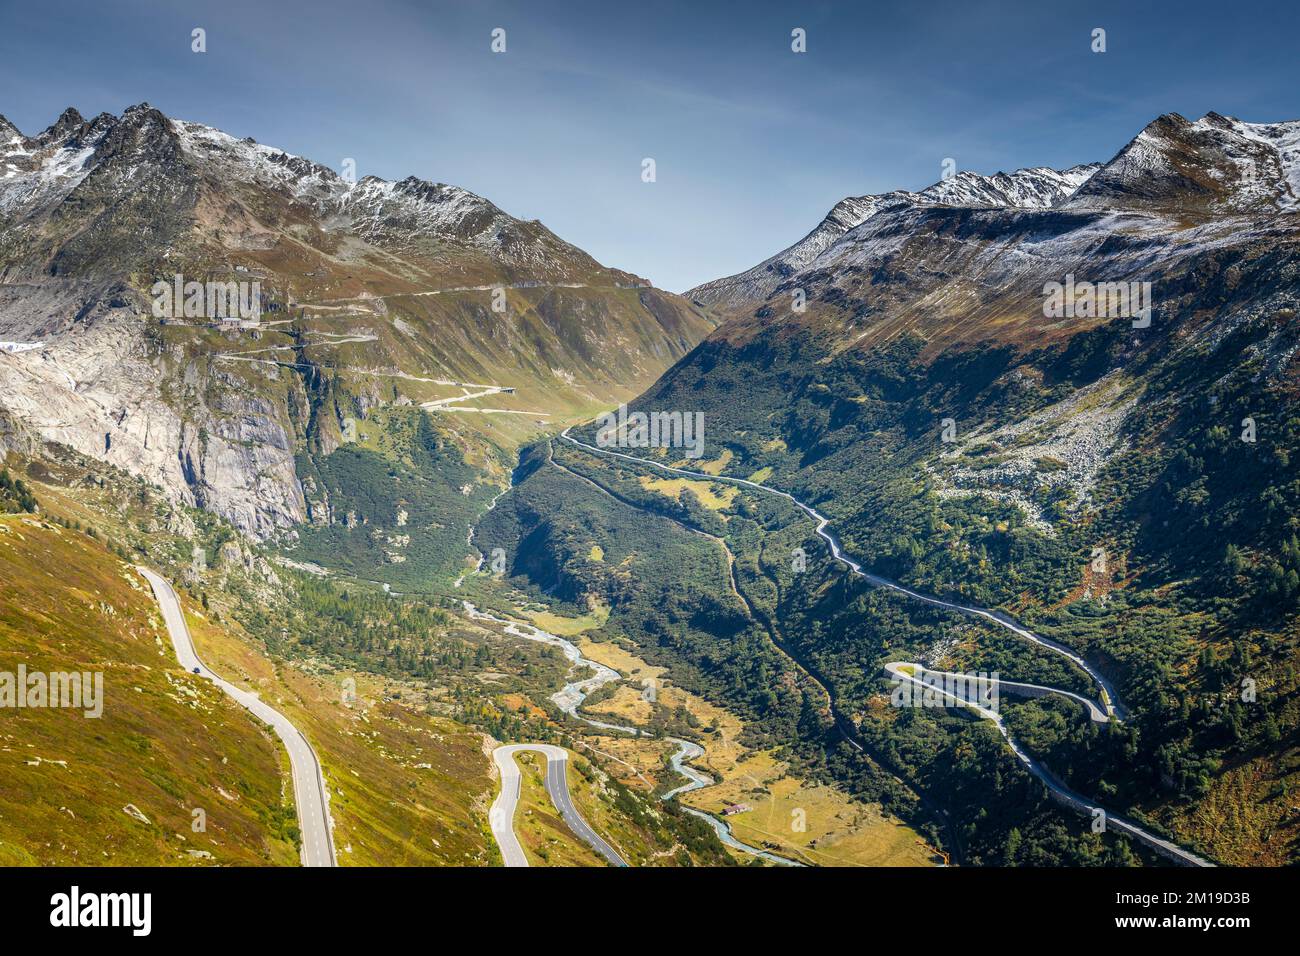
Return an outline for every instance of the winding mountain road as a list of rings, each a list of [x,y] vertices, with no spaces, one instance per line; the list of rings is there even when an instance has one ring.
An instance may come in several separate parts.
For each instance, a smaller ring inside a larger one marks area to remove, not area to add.
[[[1111,717],[1093,701],[1079,694],[1063,689],[1029,683],[1009,681],[998,678],[991,678],[1000,693],[1032,698],[1055,695],[1074,701],[1083,707],[1093,722],[1102,724],[1110,722]],[[928,675],[938,678],[955,678],[966,679],[969,675],[933,670],[912,662],[890,662],[885,664],[885,670],[896,680],[906,680],[915,684],[918,678]],[[941,686],[927,683],[923,686],[936,691],[943,691],[943,695],[978,710],[987,711],[979,703],[948,692]]]
[[[199,659],[176,593],[168,581],[152,570],[137,565],[137,570],[149,583],[162,613],[179,662],[186,671],[208,678],[256,717],[271,727],[284,744],[289,754],[298,818],[302,837],[301,862],[305,867],[337,867],[325,781],[318,758],[303,734],[282,714],[262,701],[257,695],[231,684],[210,671]]]
[[[472,620],[487,621],[503,626],[504,633],[560,648],[574,668],[587,668],[594,671],[594,676],[568,683],[549,698],[563,713],[599,730],[651,737],[649,733],[639,728],[601,721],[581,714],[578,710],[588,695],[605,684],[623,679],[618,671],[585,657],[573,642],[526,623],[508,620],[480,610],[472,602],[462,601],[466,613]],[[703,756],[705,752],[701,746],[691,741],[673,737],[664,737],[666,741],[677,745],[678,749],[671,757],[671,764],[675,771],[687,779],[687,783],[661,795],[660,799],[666,801],[680,794],[713,785],[714,780],[684,763]],[[800,867],[805,864],[750,846],[736,839],[727,823],[714,815],[679,802],[681,810],[701,819],[710,825],[723,843],[739,851],[762,858],[779,865]],[[512,745],[524,749],[537,749],[548,745]],[[498,839],[504,857],[507,847]],[[493,833],[497,834],[497,824],[493,822]]]
[[[1001,612],[959,604],[921,593],[863,570],[861,565],[844,554],[838,539],[829,529],[829,519],[791,494],[750,480],[691,471],[589,444],[569,435],[572,426],[563,431],[560,437],[575,446],[593,454],[620,459],[667,473],[698,480],[728,483],[785,499],[815,521],[817,535],[827,542],[832,557],[849,569],[851,573],[873,585],[899,593],[918,601],[987,620],[1031,642],[1044,647],[1072,661],[1093,680],[1099,690],[1100,706],[1069,692],[1022,683],[1019,687],[1040,689],[1079,699],[1087,706],[1090,717],[1096,719],[1094,712],[1117,721],[1123,718],[1124,712],[1114,688],[1101,673],[1070,648],[1036,634]],[[1053,799],[1074,810],[1090,815],[1103,814],[1106,825],[1125,833],[1169,859],[1184,865],[1208,867],[1214,864],[1122,818],[1114,816],[1065,787],[1038,761],[1025,752],[1011,736],[1000,717],[977,707],[981,716],[990,717],[1016,756],[1047,788]]]
[[[874,586],[894,591],[924,603],[988,620],[1030,641],[1066,657],[1082,669],[1098,686],[1103,706],[1107,713],[1121,719],[1123,714],[1112,685],[1101,673],[1070,648],[1030,631],[1001,612],[959,604],[921,593],[890,580],[864,571],[862,565],[845,555],[838,539],[828,528],[830,520],[815,509],[788,493],[750,480],[686,470],[587,444],[569,435],[572,425],[561,433],[560,437],[578,447],[596,454],[622,459],[668,473],[699,480],[723,482],[748,488],[787,500],[817,522],[816,534],[828,543],[832,558],[849,568],[851,572]]]
[[[547,763],[545,786],[551,801],[571,831],[598,852],[614,866],[625,867],[627,863],[585,820],[573,804],[567,783],[566,773],[568,754],[563,748],[549,744],[526,743],[497,746],[492,754],[501,778],[500,791],[490,810],[489,822],[506,867],[528,867],[529,863],[513,829],[513,820],[522,785],[522,776],[514,758],[516,753],[532,751],[544,755]]]
[[[1167,858],[1185,865],[1212,868],[1213,863],[1145,830],[1128,820],[1108,813],[1105,809],[1065,786],[1042,764],[1021,748],[1009,732],[1000,714],[926,682],[922,678],[927,671],[918,665],[891,661],[884,668],[895,681],[908,682],[923,690],[937,692],[994,723],[1014,754],[1047,788],[1051,797],[1058,803],[1101,822],[1105,828],[1117,830],[1146,845]],[[1058,694],[1082,703],[1093,711],[1093,721],[1102,722],[1109,720],[1091,702],[1071,692],[1039,685],[998,682],[1012,693],[1028,690]],[[930,671],[934,674],[947,673]]]

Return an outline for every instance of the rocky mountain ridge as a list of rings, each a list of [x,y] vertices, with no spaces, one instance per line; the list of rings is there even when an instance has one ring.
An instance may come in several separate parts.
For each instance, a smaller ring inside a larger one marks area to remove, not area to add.
[[[868,270],[892,261],[920,233],[933,233],[960,224],[986,242],[1015,246],[1023,235],[1032,246],[1064,240],[1075,248],[1050,252],[1050,257],[1086,259],[1107,237],[1145,236],[1159,244],[1190,247],[1232,241],[1235,231],[1264,225],[1295,211],[1300,190],[1300,121],[1254,124],[1212,113],[1194,122],[1172,112],[1155,119],[1107,163],[1077,166],[1059,173],[1041,167],[987,177],[966,171],[915,194],[904,191],[842,200],[813,232],[789,248],[742,273],[708,282],[685,294],[725,315],[739,315],[796,286],[810,293],[831,274]],[[984,254],[978,268],[989,273],[984,286],[1009,283],[1011,269]],[[943,273],[960,274],[967,271],[946,259]],[[1123,264],[1110,272],[1130,272]]]
[[[723,303],[739,295],[751,298],[762,293],[769,293],[784,280],[802,271],[852,230],[881,212],[897,209],[930,206],[951,206],[977,208],[1049,208],[1070,195],[1102,166],[1094,163],[1059,171],[1042,166],[987,176],[963,170],[918,192],[897,190],[882,194],[847,198],[836,204],[819,225],[800,241],[745,272],[703,284],[686,293],[694,300],[711,305]]]
[[[518,220],[467,189],[409,178],[394,182],[345,176],[313,161],[140,105],[87,120],[72,108],[34,137],[0,121],[0,343],[0,450],[38,451],[44,442],[62,443],[157,483],[178,500],[211,509],[258,538],[288,533],[308,519],[333,521],[327,502],[309,503],[299,472],[306,463],[377,432],[354,424],[386,410],[432,406],[444,441],[481,462],[510,448],[557,415],[571,415],[636,393],[711,329],[712,319],[682,300],[622,270],[606,268],[535,221]],[[178,276],[188,283],[258,283],[264,307],[260,326],[239,332],[217,329],[217,316],[156,318],[152,286]]]

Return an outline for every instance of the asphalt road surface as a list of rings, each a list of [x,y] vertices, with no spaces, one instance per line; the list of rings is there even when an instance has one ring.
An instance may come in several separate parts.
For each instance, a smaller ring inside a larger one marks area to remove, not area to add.
[[[544,744],[512,744],[497,747],[492,754],[501,776],[501,789],[491,808],[489,819],[493,834],[501,850],[505,867],[528,867],[529,863],[513,829],[513,818],[520,794],[522,780],[521,773],[514,759],[515,754],[522,751],[531,751],[543,754],[547,760],[545,786],[550,799],[571,831],[601,854],[614,866],[628,866],[619,854],[591,828],[573,805],[567,784],[566,770],[568,754],[562,747]]]
[[[180,664],[187,671],[209,679],[263,722],[270,725],[285,745],[289,754],[299,823],[302,836],[301,860],[304,866],[328,867],[337,865],[331,829],[325,783],[318,759],[304,736],[286,717],[262,701],[256,695],[229,683],[211,672],[198,657],[177,597],[170,583],[152,570],[136,566],[150,584],[161,610]]]
[[[1082,695],[1063,689],[1023,682],[1009,681],[998,678],[991,681],[1000,692],[1014,696],[1037,697],[1053,694],[1072,700],[1084,707],[1092,722],[1107,724],[1111,718],[1100,706]],[[890,662],[885,664],[885,670],[897,679],[908,678],[912,684],[918,682],[910,679],[929,676],[941,681],[945,678],[965,678],[970,676],[925,668],[921,665],[908,662]],[[981,703],[953,694],[943,694],[959,703],[966,703],[976,709],[984,709]]]
[[[1043,764],[1024,750],[1011,735],[1001,715],[985,707],[970,704],[962,698],[946,693],[958,704],[965,704],[982,718],[992,721],[1017,758],[1045,785],[1051,797],[1064,806],[1104,823],[1105,828],[1119,831],[1151,848],[1161,855],[1182,865],[1198,867],[1213,867],[1213,863],[1121,817],[1109,814],[1104,808],[1070,789],[1053,775]],[[909,682],[921,691],[934,689],[917,676],[925,670],[918,665],[901,662],[889,662],[884,667],[894,680]],[[1070,692],[1048,688],[1054,692],[1074,699],[1097,710],[1089,701]],[[1040,685],[1019,684],[1024,688],[1041,689]]]

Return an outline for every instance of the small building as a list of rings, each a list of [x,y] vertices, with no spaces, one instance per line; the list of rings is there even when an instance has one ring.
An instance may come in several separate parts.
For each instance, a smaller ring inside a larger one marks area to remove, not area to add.
[[[751,811],[752,807],[744,802],[727,806],[722,812],[724,816],[729,816]]]

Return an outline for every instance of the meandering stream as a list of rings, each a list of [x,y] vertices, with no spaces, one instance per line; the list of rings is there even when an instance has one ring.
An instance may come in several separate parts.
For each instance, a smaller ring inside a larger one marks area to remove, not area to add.
[[[574,669],[588,668],[594,672],[592,676],[567,684],[549,698],[562,712],[597,729],[646,737],[654,736],[638,728],[597,720],[579,713],[579,709],[588,696],[602,686],[622,679],[622,675],[614,669],[585,657],[574,643],[528,623],[506,619],[481,610],[470,601],[462,602],[468,618],[500,625],[506,634],[559,648]],[[662,795],[661,800],[669,800],[681,794],[713,785],[711,777],[689,766],[686,762],[704,756],[705,750],[699,744],[679,738],[664,737],[679,748],[670,758],[673,769],[687,779],[687,783]],[[779,865],[799,866],[803,864],[746,844],[736,838],[727,823],[711,814],[678,802],[681,809],[707,822],[725,845]]]

